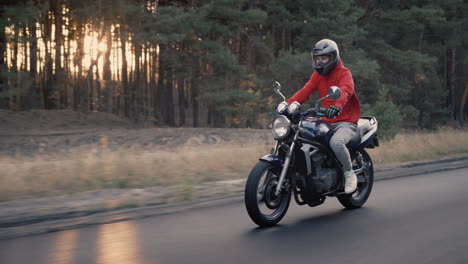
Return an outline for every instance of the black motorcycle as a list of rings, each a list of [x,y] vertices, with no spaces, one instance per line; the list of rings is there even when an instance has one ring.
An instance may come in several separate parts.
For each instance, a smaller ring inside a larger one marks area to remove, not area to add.
[[[329,142],[333,132],[329,123],[319,118],[324,115],[325,108],[319,107],[321,101],[327,98],[335,100],[342,96],[339,87],[334,86],[329,89],[329,94],[325,97],[318,100],[315,107],[302,112],[292,113],[285,113],[277,116],[272,123],[272,130],[276,143],[270,154],[262,157],[249,174],[245,188],[245,203],[248,214],[255,223],[262,227],[275,225],[283,218],[289,207],[292,194],[297,204],[314,207],[324,203],[326,197],[336,197],[343,206],[349,209],[359,208],[366,202],[372,190],[374,174],[372,160],[364,148],[374,148],[378,146],[377,128],[378,124],[374,117],[361,117],[359,121],[356,135],[347,145],[352,159],[353,169],[357,176],[358,182],[356,191],[351,194],[344,194],[344,179],[342,166],[329,146]],[[275,81],[274,91],[285,99],[280,91],[281,85]]]

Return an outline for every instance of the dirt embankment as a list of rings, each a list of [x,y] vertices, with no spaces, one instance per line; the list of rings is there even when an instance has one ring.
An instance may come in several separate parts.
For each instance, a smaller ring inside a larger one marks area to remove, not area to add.
[[[126,148],[150,149],[157,148],[169,148],[181,146],[193,146],[211,144],[233,143],[246,144],[250,142],[272,142],[272,138],[269,130],[247,129],[199,128],[143,128],[136,126],[129,121],[110,114],[95,112],[84,113],[68,110],[38,110],[19,112],[14,112],[6,110],[0,110],[0,154],[7,155],[23,154],[32,155],[45,152],[50,153],[66,152],[72,149],[81,148],[92,148],[98,146],[102,146],[109,149]]]

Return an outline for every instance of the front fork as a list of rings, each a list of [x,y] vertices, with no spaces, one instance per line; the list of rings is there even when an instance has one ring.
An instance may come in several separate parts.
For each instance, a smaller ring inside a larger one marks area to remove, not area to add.
[[[280,193],[283,186],[284,180],[287,174],[292,157],[297,138],[299,134],[299,130],[297,130],[291,145],[286,155],[282,171],[281,172],[279,181],[275,191],[275,196],[279,196]]]

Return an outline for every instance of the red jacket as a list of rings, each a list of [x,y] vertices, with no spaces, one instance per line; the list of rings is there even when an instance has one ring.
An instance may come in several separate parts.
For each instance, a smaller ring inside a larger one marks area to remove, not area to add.
[[[338,86],[341,90],[341,96],[338,100],[326,99],[322,101],[322,106],[326,108],[332,105],[338,106],[342,109],[340,115],[335,118],[337,119],[329,119],[323,116],[322,119],[330,123],[345,122],[357,123],[360,117],[360,104],[354,89],[354,82],[350,70],[344,66],[341,60],[340,60],[335,68],[326,76],[322,76],[315,72],[311,75],[310,79],[302,89],[295,93],[291,98],[285,101],[289,104],[296,101],[302,104],[307,101],[312,93],[318,90],[319,96],[320,98],[325,97],[328,93],[328,89],[332,86]]]

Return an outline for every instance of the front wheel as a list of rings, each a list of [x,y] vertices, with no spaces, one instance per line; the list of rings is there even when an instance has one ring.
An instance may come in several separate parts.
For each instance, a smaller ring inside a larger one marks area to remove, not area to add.
[[[368,153],[364,149],[360,149],[352,153],[352,157],[353,169],[365,168],[362,172],[357,174],[358,180],[357,188],[355,192],[351,194],[345,194],[338,196],[338,199],[341,204],[348,209],[353,209],[361,207],[367,200],[371,192],[373,186],[374,174],[373,166],[372,161]]]
[[[276,224],[283,218],[287,211],[290,203],[291,195],[291,191],[283,191],[276,197],[275,192],[280,176],[280,169],[265,161],[259,161],[249,174],[245,189],[245,206],[250,217],[258,226],[263,227],[272,226]],[[288,183],[286,179],[284,184]]]

